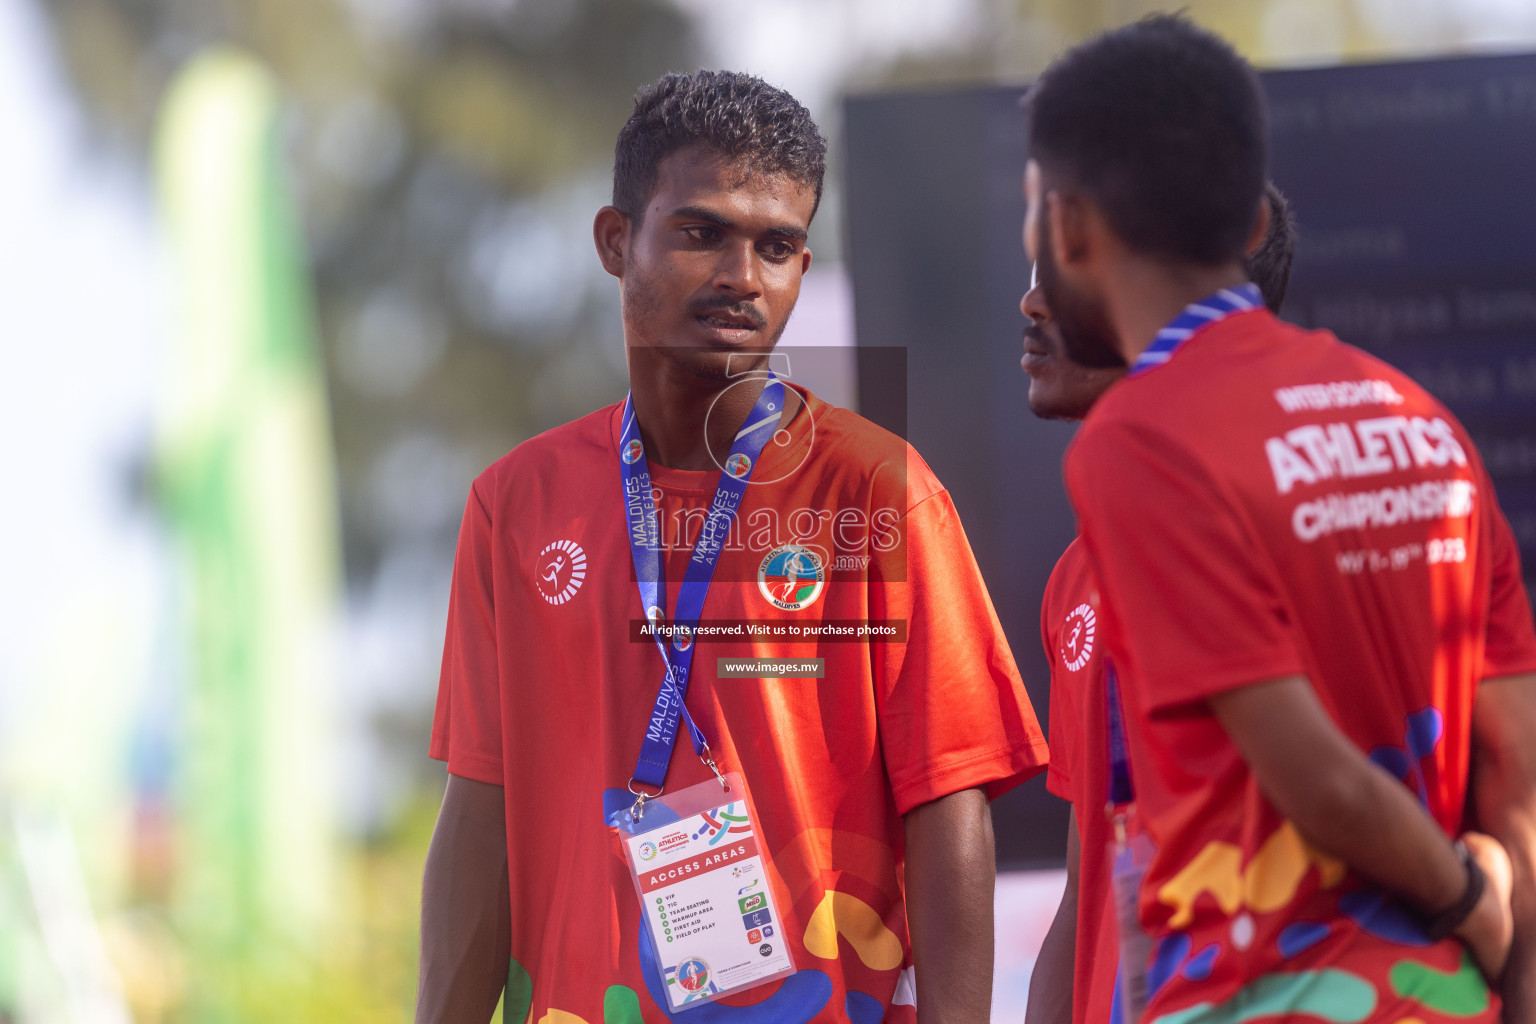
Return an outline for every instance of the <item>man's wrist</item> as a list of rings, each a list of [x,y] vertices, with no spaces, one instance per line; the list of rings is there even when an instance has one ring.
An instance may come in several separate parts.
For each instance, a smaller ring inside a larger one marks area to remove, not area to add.
[[[1456,902],[1434,914],[1426,916],[1423,921],[1424,930],[1430,941],[1436,942],[1459,932],[1472,916],[1482,897],[1487,885],[1486,876],[1461,839],[1454,842],[1454,848],[1464,868],[1466,880],[1461,895]]]

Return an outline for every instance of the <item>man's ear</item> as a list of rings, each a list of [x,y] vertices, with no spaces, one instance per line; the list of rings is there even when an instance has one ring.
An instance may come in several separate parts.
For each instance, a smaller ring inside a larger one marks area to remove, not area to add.
[[[1055,261],[1060,266],[1069,266],[1083,261],[1089,257],[1090,241],[1090,211],[1082,196],[1051,190],[1045,194],[1045,229],[1049,231]]]
[[[631,228],[630,217],[609,204],[600,209],[595,216],[593,228],[594,243],[601,263],[606,272],[617,278],[623,278]]]
[[[1272,218],[1272,212],[1267,194],[1261,195],[1254,224],[1244,248],[1245,255],[1251,258],[1262,246],[1268,234]]]

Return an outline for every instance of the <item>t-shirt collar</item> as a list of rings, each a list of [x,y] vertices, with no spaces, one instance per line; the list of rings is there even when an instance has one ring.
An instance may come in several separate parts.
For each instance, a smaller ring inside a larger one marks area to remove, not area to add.
[[[767,479],[762,474],[776,470],[785,459],[796,459],[794,466],[805,459],[805,449],[811,444],[815,430],[814,422],[830,407],[805,387],[780,378],[785,386],[797,391],[803,403],[787,429],[791,439],[783,445],[771,439],[759,460],[758,471],[753,473],[755,479]],[[686,490],[712,494],[719,479],[719,470],[679,470],[652,462],[649,467],[654,482],[671,490]],[[610,419],[610,441],[614,459],[619,458],[624,402],[612,407]]]
[[[1256,284],[1247,283],[1239,287],[1220,290],[1190,304],[1166,326],[1159,331],[1150,345],[1143,351],[1130,368],[1128,376],[1134,377],[1169,360],[1175,351],[1200,329],[1234,314],[1251,310],[1262,306],[1262,295]]]

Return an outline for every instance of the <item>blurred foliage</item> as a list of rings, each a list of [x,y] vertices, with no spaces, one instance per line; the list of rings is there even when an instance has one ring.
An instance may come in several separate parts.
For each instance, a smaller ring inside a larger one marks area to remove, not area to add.
[[[146,150],[160,95],[176,70],[203,46],[228,42],[248,49],[277,73],[292,103],[288,153],[304,213],[329,369],[351,585],[365,586],[391,544],[451,545],[469,477],[525,437],[613,399],[623,386],[615,296],[593,259],[571,259],[570,247],[588,247],[590,215],[605,201],[612,143],[637,84],[697,63],[696,42],[684,15],[657,0],[544,0],[516,3],[389,0],[55,0],[47,5],[60,50],[104,144],[140,158]]]
[[[234,1021],[324,1024],[339,1021],[363,1023],[408,1020],[414,1000],[421,861],[435,819],[436,801],[425,796],[413,801],[384,834],[348,849],[343,867],[346,889],[340,900],[347,926],[322,945],[322,955],[270,945],[237,960],[208,958],[184,947],[157,904],[140,905],[111,917],[103,924],[108,944],[125,981],[125,999],[139,1024],[172,1024],[183,1021]]]

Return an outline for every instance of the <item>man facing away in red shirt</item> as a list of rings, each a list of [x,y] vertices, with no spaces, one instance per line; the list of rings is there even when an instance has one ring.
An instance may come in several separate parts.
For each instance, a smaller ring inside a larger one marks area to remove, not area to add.
[[[1145,935],[1146,956],[1123,964],[1146,1021],[1167,1024],[1298,1016],[1345,1022],[1532,1020],[1536,964],[1536,642],[1513,539],[1470,438],[1446,410],[1404,374],[1321,331],[1303,331],[1272,318],[1245,277],[1242,254],[1269,217],[1262,199],[1267,144],[1263,96],[1252,70],[1227,44],[1182,18],[1158,16],[1095,38],[1058,59],[1030,92],[1025,240],[1069,356],[1084,366],[1128,365],[1127,379],[1099,399],[1067,454],[1066,480],[1101,596],[1095,632],[1114,668],[1108,693],[1118,696],[1139,837],[1115,846],[1123,939]]]
[[[1074,541],[1058,561],[1042,599],[1041,634],[1051,676],[1049,725],[1051,754],[1046,787],[1072,805],[1067,833],[1066,884],[1057,913],[1043,943],[1031,980],[1026,1024],[1097,1024],[1112,1019],[1119,955],[1107,862],[1101,853],[1112,836],[1106,808],[1108,785],[1104,656],[1096,632],[1098,588],[1081,541]],[[1021,365],[1030,378],[1028,400],[1031,411],[1040,418],[1081,421],[1107,389],[1125,376],[1125,366],[1083,367],[1066,358],[1059,329],[1036,278],[1020,303],[1027,319]],[[1294,219],[1284,195],[1270,182],[1265,190],[1272,217],[1261,246],[1247,258],[1248,276],[1259,288],[1267,308],[1278,314],[1288,285],[1295,244]]]

